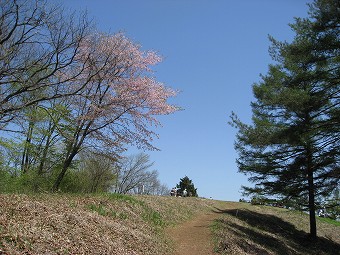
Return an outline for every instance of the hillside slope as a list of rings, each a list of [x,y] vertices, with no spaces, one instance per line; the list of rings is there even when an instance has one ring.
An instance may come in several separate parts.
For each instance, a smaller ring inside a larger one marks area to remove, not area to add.
[[[312,246],[304,238],[308,229],[308,216],[298,213],[276,208],[253,206],[241,203],[215,201],[206,199],[147,196],[129,196],[113,194],[109,195],[87,195],[42,194],[40,195],[0,195],[0,255],[31,254],[137,254],[174,254],[175,243],[165,235],[165,228],[176,225],[208,212],[216,215],[212,228],[216,245],[216,251],[222,254],[310,254],[314,251],[319,252],[313,254],[336,254],[340,249],[340,227],[318,221],[319,233],[322,238]]]
[[[252,205],[245,203],[234,203],[233,206],[228,206],[223,209],[217,209],[214,211],[221,216],[214,221],[213,228],[216,250],[220,254],[233,254],[237,255],[252,254],[259,254],[264,255],[269,254],[290,255],[288,254],[319,255],[333,255],[340,254],[340,227],[338,223],[334,221],[331,224],[320,219],[317,220],[318,236],[318,240],[311,240],[308,235],[309,231],[309,216],[304,213],[275,207]]]
[[[109,195],[85,196],[59,195],[50,195],[0,195],[0,254],[100,254],[165,254],[171,251],[171,242],[167,241],[164,235],[164,227],[188,219],[193,215],[203,210],[207,210],[213,202],[209,200],[192,198],[188,199],[165,197],[129,196],[113,194]]]

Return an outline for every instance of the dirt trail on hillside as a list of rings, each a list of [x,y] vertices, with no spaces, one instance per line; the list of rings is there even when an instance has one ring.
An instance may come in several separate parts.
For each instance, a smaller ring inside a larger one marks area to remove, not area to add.
[[[308,217],[296,217],[297,213],[278,208],[262,207],[257,206],[251,207],[241,203],[229,203],[214,208],[210,211],[198,215],[192,219],[167,230],[167,234],[174,244],[174,251],[171,255],[218,255],[214,251],[214,245],[211,230],[211,226],[215,219],[224,218],[224,222],[221,226],[223,233],[222,239],[217,241],[222,245],[222,249],[227,249],[228,254],[282,254],[282,251],[286,250],[288,254],[338,254],[339,248],[339,244],[336,226],[319,222],[319,233],[323,233],[317,242],[312,243],[307,238],[306,240],[308,227],[302,226],[303,222],[308,222]],[[331,234],[328,229],[334,229],[335,235]]]
[[[196,217],[191,220],[172,228],[168,229],[167,233],[174,243],[175,249],[174,255],[180,255],[184,254],[189,255],[210,255],[217,254],[212,251],[214,250],[212,241],[212,237],[210,227],[214,219],[218,218],[220,216],[218,213],[211,211]]]

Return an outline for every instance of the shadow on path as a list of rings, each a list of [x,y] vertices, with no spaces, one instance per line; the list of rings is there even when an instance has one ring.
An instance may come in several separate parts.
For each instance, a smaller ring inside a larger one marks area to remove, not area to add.
[[[326,254],[333,255],[340,254],[340,244],[334,242],[322,237],[318,237],[317,240],[311,240],[306,232],[296,229],[294,225],[276,216],[252,211],[245,209],[233,209],[223,210],[216,208],[212,211],[228,216],[231,216],[233,220],[228,220],[225,218],[218,219],[215,223],[221,228],[224,233],[230,233],[234,236],[238,236],[233,241],[232,245],[240,249],[247,254],[272,254],[272,253],[281,255],[294,254]],[[230,245],[230,238],[225,238],[224,243],[220,241],[219,246],[219,250],[227,250]]]

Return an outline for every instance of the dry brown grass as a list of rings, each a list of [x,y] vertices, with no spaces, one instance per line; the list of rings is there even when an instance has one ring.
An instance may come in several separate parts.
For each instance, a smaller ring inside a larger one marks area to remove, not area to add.
[[[197,198],[183,198],[148,196],[135,196],[105,195],[87,196],[55,194],[43,194],[39,195],[0,195],[0,255],[35,254],[113,254],[125,255],[172,254],[172,244],[164,237],[165,227],[175,225],[187,220],[196,215],[209,211],[216,211],[217,217],[213,229],[216,242],[216,250],[221,254],[339,254],[340,248],[340,228],[324,222],[318,222],[318,232],[321,238],[316,242],[312,243],[305,237],[308,230],[308,215],[302,214],[281,209],[231,202],[222,202]]]
[[[170,244],[165,240],[163,228],[168,225],[180,222],[189,218],[201,210],[205,210],[212,202],[208,200],[191,198],[187,199],[179,198],[163,197],[104,195],[90,196],[52,195],[0,195],[0,254],[88,254],[165,254],[171,250]]]
[[[220,202],[212,200],[200,198],[189,198],[173,197],[151,196],[140,196],[139,198],[147,204],[154,210],[160,213],[165,221],[167,226],[175,225],[191,218],[195,215],[211,210],[219,204]]]
[[[318,220],[317,225],[319,238],[315,240],[308,239],[309,223],[309,216],[305,214],[274,207],[260,206],[254,206],[249,204],[239,203],[235,203],[234,206],[224,209],[215,209],[215,211],[220,213],[221,217],[215,221],[213,229],[216,245],[216,251],[220,254],[262,254],[277,254],[281,255],[294,254],[308,255],[313,254],[317,255],[326,254],[331,255],[340,254],[340,227],[323,222]]]

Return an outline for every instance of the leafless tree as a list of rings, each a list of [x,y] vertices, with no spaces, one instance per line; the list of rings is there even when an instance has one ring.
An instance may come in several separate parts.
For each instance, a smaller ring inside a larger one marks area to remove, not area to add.
[[[158,188],[157,194],[163,196],[168,196],[170,193],[170,189],[167,185],[163,184],[161,184]]]
[[[145,181],[143,185],[142,184],[143,189],[138,191],[139,194],[156,195],[161,195],[161,196],[170,194],[170,190],[165,184],[161,184],[158,171],[153,171],[149,173],[149,178]]]
[[[150,158],[148,154],[141,153],[140,154],[134,155],[124,158],[120,162],[119,167],[117,173],[117,178],[115,186],[115,192],[120,193],[153,193],[151,188],[153,184],[159,185],[158,176],[157,171],[148,171],[153,166],[153,162],[150,162]]]
[[[86,15],[78,16],[66,14],[60,7],[51,7],[45,1],[39,0],[2,0],[0,3],[0,129],[3,129],[8,122],[14,119],[19,112],[25,107],[35,105],[36,103],[76,93],[82,89],[73,87],[67,86],[67,82],[78,77],[82,69],[80,68],[75,69],[71,67],[78,64],[75,57],[76,56],[80,45],[85,38],[90,28],[90,23],[86,20]],[[69,69],[78,70],[78,73],[73,73],[73,76],[63,76],[63,72],[70,74]]]

